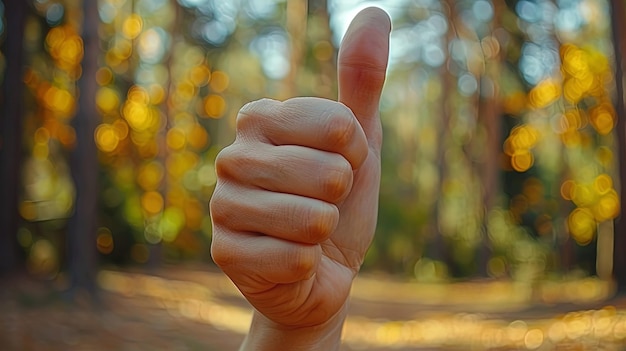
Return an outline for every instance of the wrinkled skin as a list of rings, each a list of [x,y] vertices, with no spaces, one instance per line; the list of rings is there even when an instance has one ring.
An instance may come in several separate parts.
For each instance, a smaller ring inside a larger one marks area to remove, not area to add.
[[[216,162],[218,181],[210,206],[214,230],[211,250],[214,261],[230,278],[259,313],[269,321],[288,328],[304,328],[322,325],[344,311],[352,282],[357,273],[373,237],[376,223],[380,174],[380,152],[382,136],[378,107],[387,65],[390,25],[388,16],[379,9],[370,8],[360,12],[350,26],[340,48],[338,64],[339,101],[306,97],[289,99],[283,102],[265,99],[246,104],[240,111],[237,120],[235,141],[218,155]]]

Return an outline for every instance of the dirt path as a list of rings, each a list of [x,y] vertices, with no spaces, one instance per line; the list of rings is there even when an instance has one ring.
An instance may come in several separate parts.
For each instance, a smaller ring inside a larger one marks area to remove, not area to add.
[[[162,269],[156,274],[102,271],[97,279],[102,290],[97,303],[78,296],[76,304],[69,304],[64,296],[62,281],[44,283],[23,277],[0,283],[0,350],[51,350],[121,350],[193,350],[224,351],[237,350],[247,329],[251,313],[250,308],[227,279],[218,272],[202,269],[184,269],[180,268]],[[355,283],[349,318],[345,326],[343,351],[368,350],[626,350],[626,298],[576,300],[573,296],[562,296],[558,302],[553,292],[550,304],[535,302],[521,287],[492,282],[471,283],[441,286],[429,286],[398,282],[377,277],[361,279]],[[581,286],[602,291],[601,287],[593,287],[586,282]]]

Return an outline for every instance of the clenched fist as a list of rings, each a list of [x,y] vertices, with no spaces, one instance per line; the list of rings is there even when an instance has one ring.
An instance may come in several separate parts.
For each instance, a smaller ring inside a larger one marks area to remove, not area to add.
[[[214,230],[211,250],[214,261],[230,278],[256,310],[250,332],[242,349],[267,350],[329,350],[338,348],[350,288],[373,237],[377,214],[382,134],[378,106],[387,66],[390,25],[389,17],[381,9],[369,8],[359,13],[350,25],[339,50],[338,68],[339,102],[317,98],[294,98],[283,102],[265,99],[247,104],[239,111],[235,142],[221,152],[216,161],[218,181],[210,206]]]

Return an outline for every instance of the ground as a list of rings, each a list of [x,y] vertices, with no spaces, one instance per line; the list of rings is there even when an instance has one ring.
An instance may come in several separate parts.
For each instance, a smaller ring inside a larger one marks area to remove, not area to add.
[[[350,316],[344,328],[342,351],[369,350],[626,350],[626,298],[614,295],[611,283],[589,278],[529,285],[508,281],[477,281],[446,284],[422,284],[395,280],[385,276],[364,275],[355,282],[351,302]],[[168,350],[236,351],[248,327],[251,309],[226,277],[210,267],[185,267],[177,266],[146,272],[110,269],[101,271],[98,276],[99,294],[95,299],[79,293],[69,296],[62,276],[47,281],[19,275],[0,282],[0,350],[48,351],[83,350],[117,350],[121,351]]]

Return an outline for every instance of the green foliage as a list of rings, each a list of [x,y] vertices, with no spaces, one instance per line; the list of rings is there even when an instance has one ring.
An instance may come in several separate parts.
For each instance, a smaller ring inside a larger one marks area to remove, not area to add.
[[[544,274],[582,267],[593,274],[598,228],[611,221],[620,213],[614,134],[616,115],[610,99],[614,92],[606,1],[598,1],[583,7],[576,1],[554,3],[549,1],[443,1],[409,2],[387,7],[394,21],[389,73],[381,107],[385,136],[378,230],[363,268],[434,280],[477,275],[534,279]],[[219,150],[233,140],[235,116],[240,105],[261,97],[284,98],[307,95],[335,98],[335,47],[351,7],[335,1],[327,7],[304,1],[269,1],[262,9],[251,2],[122,0],[101,2],[99,89],[95,97],[100,124],[94,136],[100,155],[100,216],[97,244],[103,259],[117,263],[147,263],[156,244],[166,260],[208,260],[211,228],[207,205],[215,184],[214,160]],[[27,159],[23,166],[20,213],[31,240],[20,240],[27,257],[34,256],[33,248],[38,239],[54,243],[50,220],[64,228],[65,219],[71,215],[75,191],[69,177],[67,154],[75,146],[76,134],[70,123],[77,110],[83,48],[78,23],[82,7],[75,1],[34,2],[26,24],[25,98],[29,106],[24,118]],[[64,15],[58,19],[53,11],[52,6],[62,5]]]

